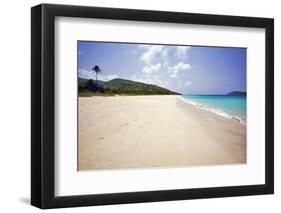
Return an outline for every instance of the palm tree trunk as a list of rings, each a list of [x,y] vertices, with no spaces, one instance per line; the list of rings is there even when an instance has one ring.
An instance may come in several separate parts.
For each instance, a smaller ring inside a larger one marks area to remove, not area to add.
[[[96,85],[98,85],[98,83],[97,83],[97,72],[95,74],[96,74]],[[98,93],[98,89],[96,90],[96,93]],[[97,88],[98,88],[98,87]]]

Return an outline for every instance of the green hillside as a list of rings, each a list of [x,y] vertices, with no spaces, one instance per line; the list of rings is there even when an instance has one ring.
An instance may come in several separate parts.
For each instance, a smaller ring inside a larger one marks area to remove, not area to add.
[[[107,82],[98,80],[98,81],[90,79],[83,79],[79,78],[78,81],[79,96],[103,95],[158,95],[175,95],[179,94],[179,93],[171,91],[165,88],[161,87],[155,85],[142,83],[129,80],[121,79],[115,79],[108,81]]]

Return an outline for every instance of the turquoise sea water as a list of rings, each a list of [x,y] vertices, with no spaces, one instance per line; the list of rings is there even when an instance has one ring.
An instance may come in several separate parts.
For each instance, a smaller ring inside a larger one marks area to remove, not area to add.
[[[182,98],[196,105],[201,108],[208,110],[226,117],[233,118],[237,118],[243,122],[246,123],[246,96],[237,96],[217,95],[183,95]]]

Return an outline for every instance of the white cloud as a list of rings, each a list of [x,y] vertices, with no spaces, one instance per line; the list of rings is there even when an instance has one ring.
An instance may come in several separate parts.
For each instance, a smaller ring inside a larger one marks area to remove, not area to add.
[[[187,46],[153,45],[149,45],[145,44],[143,45],[139,45],[137,50],[140,54],[139,61],[143,62],[143,66],[141,70],[142,72],[136,76],[132,77],[131,76],[131,80],[151,84],[155,84],[163,87],[168,88],[173,86],[173,89],[177,88],[182,89],[186,87],[184,82],[179,83],[174,86],[173,79],[179,80],[178,75],[182,72],[187,71],[191,69],[191,65],[187,61],[188,52],[191,47]]]
[[[191,82],[189,81],[185,83],[184,86],[187,87],[191,85]]]
[[[168,49],[166,48],[164,48],[162,52],[162,56],[164,56],[164,57],[168,56]]]
[[[79,69],[78,74],[79,78],[81,78],[88,79],[93,78],[93,73],[91,71],[84,69]]]
[[[130,79],[130,80],[143,83],[156,85],[167,88],[168,84],[169,83],[165,80],[162,80],[160,76],[156,74],[154,75],[145,75],[139,76],[133,75]]]
[[[139,47],[137,48],[142,49],[147,49],[151,46],[153,45],[143,44],[141,44],[137,46]]]
[[[151,63],[160,56],[161,58],[161,55],[165,54],[164,47],[165,46],[159,45],[141,45],[140,49],[141,48],[146,50],[141,56],[140,60],[146,63],[146,64],[150,64]]]
[[[119,76],[115,74],[113,75],[102,75],[100,76],[100,80],[107,81],[109,81],[116,78],[119,78]]]
[[[178,77],[178,73],[181,71],[187,71],[191,69],[191,68],[190,64],[185,63],[181,62],[179,62],[179,63],[173,66],[168,67],[168,73],[170,73],[170,77],[172,78],[176,78]]]
[[[157,63],[157,64],[154,65],[154,64],[144,66],[142,69],[142,72],[147,73],[145,74],[155,73],[159,71],[162,66],[161,63]]]
[[[176,53],[179,58],[182,59],[186,57],[187,55],[187,53],[190,48],[189,46],[181,46],[177,47]]]
[[[143,52],[140,58],[140,60],[147,64],[155,63],[159,62],[164,63],[169,63],[169,61],[174,60],[185,60],[187,56],[187,54],[191,47],[189,46],[173,46],[155,45],[139,45],[138,48],[142,50],[143,50]]]

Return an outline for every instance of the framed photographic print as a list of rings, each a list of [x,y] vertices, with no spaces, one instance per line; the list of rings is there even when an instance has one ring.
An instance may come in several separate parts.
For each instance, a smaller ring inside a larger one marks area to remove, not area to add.
[[[32,65],[31,70],[32,109],[31,172],[31,204],[41,208],[52,208],[189,199],[268,194],[274,191],[274,27],[274,19],[264,18],[229,16],[171,12],[43,4],[31,8]]]

